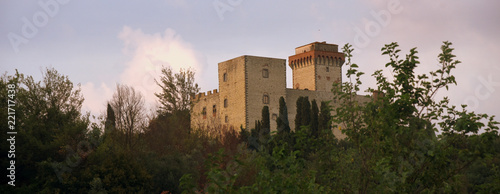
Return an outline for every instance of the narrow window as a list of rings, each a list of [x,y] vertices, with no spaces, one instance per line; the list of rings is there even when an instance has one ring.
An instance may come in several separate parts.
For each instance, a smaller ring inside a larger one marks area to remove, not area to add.
[[[226,114],[225,119],[225,123],[228,123],[228,116]]]
[[[264,94],[263,97],[263,103],[265,104],[269,104],[269,95],[268,94]]]
[[[216,105],[213,105],[213,117],[216,117],[216,111],[217,113]]]
[[[224,99],[224,106],[225,108],[228,107],[228,100],[226,99]]]
[[[207,107],[203,107],[202,113],[203,117],[203,119],[206,119],[206,113],[207,115],[206,108]]]
[[[268,69],[264,69],[263,68],[262,73],[263,78],[268,78],[269,77],[269,73]]]
[[[326,70],[326,72],[329,72],[329,67],[327,65]]]
[[[227,73],[224,73],[223,76],[223,82],[226,82],[227,80]]]

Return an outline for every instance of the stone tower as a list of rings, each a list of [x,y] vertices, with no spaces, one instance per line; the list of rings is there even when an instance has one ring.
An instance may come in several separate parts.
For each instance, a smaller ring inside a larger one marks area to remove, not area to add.
[[[219,91],[220,117],[223,124],[227,124],[239,129],[239,127],[250,128],[254,127],[255,120],[261,120],[261,111],[264,105],[269,107],[271,117],[276,116],[279,111],[279,98],[286,95],[285,91],[286,85],[286,61],[282,59],[244,55],[230,60],[219,63],[218,68],[220,93]],[[271,128],[275,128],[276,123],[271,121]]]
[[[330,101],[333,97],[331,90],[333,82],[342,82],[342,72],[341,68],[344,62],[344,54],[339,52],[337,45],[324,42],[315,42],[295,48],[295,54],[289,57],[288,64],[293,72],[293,88],[286,88],[286,60],[282,59],[244,55],[219,63],[218,68],[219,89],[201,93],[192,96],[191,123],[191,128],[207,128],[221,126],[233,127],[236,131],[241,126],[247,129],[255,128],[255,120],[261,120],[261,111],[264,106],[269,106],[271,130],[277,130],[276,121],[279,114],[279,98],[284,97],[287,105],[289,126],[294,129],[294,119],[296,115],[296,102],[299,97],[306,96],[311,100],[316,100],[319,104],[323,101]],[[338,128],[332,131],[338,139],[345,137]],[[371,99],[364,96],[357,96],[358,102],[365,102]],[[338,105],[334,101],[330,106],[334,107]]]
[[[293,72],[293,89],[298,89],[318,91],[331,91],[333,81],[334,82],[342,82],[342,76],[341,67],[344,62],[344,54],[339,52],[338,51],[338,45],[334,44],[328,44],[325,42],[315,42],[295,48],[295,55],[289,57],[289,65]]]

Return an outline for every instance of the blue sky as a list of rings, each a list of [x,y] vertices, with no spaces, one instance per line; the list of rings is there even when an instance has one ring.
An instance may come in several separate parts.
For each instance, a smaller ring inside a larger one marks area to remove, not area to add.
[[[351,43],[356,49],[353,60],[366,73],[362,79],[365,84],[363,88],[374,87],[374,79],[370,76],[376,69],[383,69],[387,76],[392,74],[383,66],[389,59],[381,54],[380,49],[385,43],[398,42],[401,46],[403,56],[410,48],[417,47],[421,62],[417,72],[422,73],[437,69],[437,58],[442,41],[452,41],[458,59],[463,63],[454,71],[458,85],[440,93],[439,97],[450,96],[453,104],[469,104],[469,109],[478,112],[500,115],[499,103],[500,95],[500,69],[499,60],[500,46],[499,1],[434,0],[411,1],[407,0],[339,1],[318,0],[314,1],[282,0],[269,1],[257,0],[191,0],[122,1],[112,0],[106,1],[90,0],[86,1],[68,0],[9,0],[0,2],[0,71],[11,74],[17,69],[22,73],[33,76],[37,79],[41,79],[41,71],[46,67],[53,67],[76,83],[80,83],[85,99],[83,110],[98,116],[105,108],[106,101],[110,99],[118,83],[130,85],[142,92],[148,104],[155,106],[154,92],[159,91],[153,80],[158,77],[161,66],[170,66],[176,71],[181,68],[193,68],[196,72],[196,80],[204,92],[218,87],[217,72],[217,63],[243,55],[249,55],[284,58],[294,54],[294,48],[315,41],[324,41],[340,45]],[[288,67],[287,78],[289,88],[291,85],[291,71]]]

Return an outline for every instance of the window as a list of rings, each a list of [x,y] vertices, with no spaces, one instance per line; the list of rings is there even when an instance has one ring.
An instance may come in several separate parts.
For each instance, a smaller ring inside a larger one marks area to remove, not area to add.
[[[329,67],[327,65],[326,70],[326,72],[329,72]]]
[[[273,113],[272,115],[272,119],[275,120],[277,119],[277,114]]]
[[[226,82],[227,80],[227,73],[224,73],[223,76],[223,82]]]
[[[262,73],[263,78],[268,78],[269,77],[269,73],[268,69],[264,69],[263,68]]]
[[[269,104],[269,96],[267,93],[263,95],[263,103],[265,104]]]
[[[203,119],[206,119],[206,113],[207,115],[206,108],[207,107],[203,107],[202,113],[203,117]]]
[[[213,105],[213,117],[216,117],[216,111],[217,113],[216,105]]]
[[[226,99],[224,99],[224,108],[228,107],[228,100]]]
[[[330,77],[327,76],[327,80],[330,81]]]
[[[227,114],[225,117],[225,123],[228,123],[228,119],[229,121]]]

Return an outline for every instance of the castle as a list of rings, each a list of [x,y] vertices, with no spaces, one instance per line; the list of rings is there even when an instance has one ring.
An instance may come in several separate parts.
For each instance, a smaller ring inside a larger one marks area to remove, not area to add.
[[[192,97],[191,127],[200,127],[226,125],[237,128],[241,126],[248,129],[254,128],[255,121],[261,119],[261,113],[263,106],[268,106],[271,117],[271,131],[276,129],[276,120],[279,114],[279,99],[283,96],[287,105],[290,129],[294,129],[294,121],[296,113],[296,101],[301,96],[308,96],[310,100],[316,99],[317,102],[332,100],[333,96],[331,91],[333,82],[342,82],[342,66],[345,60],[344,54],[338,51],[338,45],[321,42],[314,42],[295,49],[295,54],[289,57],[288,64],[293,72],[293,88],[286,88],[286,59],[280,59],[245,55],[222,62],[218,64],[218,70],[219,90],[215,89],[206,93],[200,93]],[[343,136],[338,129],[333,131],[336,136]],[[333,101],[330,106],[336,106]]]

